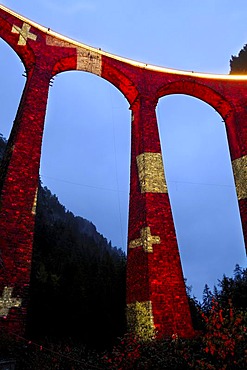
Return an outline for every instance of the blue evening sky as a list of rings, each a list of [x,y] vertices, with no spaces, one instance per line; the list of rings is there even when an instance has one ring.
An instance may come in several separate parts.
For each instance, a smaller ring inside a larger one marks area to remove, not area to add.
[[[121,56],[147,63],[178,69],[217,73],[229,73],[229,62],[231,55],[236,55],[247,41],[247,0],[179,0],[169,1],[163,0],[143,1],[131,0],[120,1],[106,0],[29,0],[23,1],[5,0],[2,4],[40,24],[62,34],[87,44]],[[93,222],[102,234],[115,245],[126,251],[127,234],[130,148],[130,113],[127,101],[116,88],[97,76],[82,72],[67,72],[57,76],[50,91],[42,151],[41,172],[42,181],[70,211]],[[192,97],[181,95],[174,95],[160,99],[157,111],[166,174],[184,273],[196,296],[200,299],[205,282],[212,288],[224,274],[231,276],[236,263],[246,266],[243,240],[224,124],[221,117],[208,105]],[[0,39],[0,97],[1,101],[0,120],[0,132],[8,138],[25,81],[22,63],[10,48]]]

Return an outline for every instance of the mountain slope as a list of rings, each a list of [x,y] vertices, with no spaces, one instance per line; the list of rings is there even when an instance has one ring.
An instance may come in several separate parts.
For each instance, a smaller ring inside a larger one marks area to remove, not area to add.
[[[40,185],[38,195],[32,266],[29,313],[28,318],[28,335],[35,338],[50,337],[60,340],[70,338],[75,341],[80,341],[92,347],[104,348],[112,343],[116,337],[121,336],[125,331],[125,282],[126,256],[120,249],[112,248],[111,243],[97,231],[95,226],[87,220],[79,216],[75,216],[60,203],[56,195],[52,194],[49,189]],[[0,160],[6,145],[6,140],[0,135]]]

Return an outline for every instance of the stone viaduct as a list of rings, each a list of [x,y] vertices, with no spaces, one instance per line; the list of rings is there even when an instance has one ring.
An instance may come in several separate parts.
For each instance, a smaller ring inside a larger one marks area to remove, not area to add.
[[[212,75],[166,69],[122,58],[72,40],[17,14],[0,4],[0,36],[19,56],[25,67],[27,78],[2,164],[0,178],[0,249],[1,253],[0,276],[0,324],[10,331],[23,334],[25,330],[35,217],[43,127],[45,118],[50,80],[57,74],[65,71],[76,70],[91,72],[107,80],[120,90],[129,103],[132,112],[131,129],[132,133],[128,244],[127,279],[127,317],[129,330],[141,336],[156,331],[158,336],[170,336],[175,333],[182,337],[193,337],[193,331],[169,199],[164,173],[156,114],[156,106],[159,98],[169,94],[185,94],[198,98],[212,106],[221,116],[225,123],[233,169],[245,242],[247,242],[247,76]]]

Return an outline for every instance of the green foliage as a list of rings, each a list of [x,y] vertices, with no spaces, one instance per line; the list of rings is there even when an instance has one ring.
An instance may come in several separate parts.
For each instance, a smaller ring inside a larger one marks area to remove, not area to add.
[[[103,360],[107,369],[116,370],[136,369],[155,370],[167,369],[226,370],[243,370],[247,368],[247,331],[246,327],[247,321],[247,314],[234,308],[231,303],[223,307],[214,301],[208,315],[202,314],[202,318],[205,322],[205,332],[199,335],[192,340],[186,340],[178,338],[163,340],[154,340],[150,342],[140,342],[136,339],[130,336],[125,336],[111,352],[103,356]]]
[[[246,356],[247,350],[247,331],[246,327],[247,321],[247,316],[246,312],[240,311],[233,308],[233,307],[230,301],[228,305],[221,306],[218,302],[213,302],[209,315],[203,315],[206,325],[206,329],[205,333],[201,338],[201,347],[199,355],[196,359],[194,356],[187,358],[193,369],[206,369],[229,370],[246,369],[247,365],[247,360]]]
[[[2,135],[1,133],[0,136],[0,161],[2,157],[6,147],[6,142],[7,144],[6,140]]]
[[[230,65],[231,71],[230,69],[230,74],[247,74],[247,45],[244,45],[244,46],[240,51],[238,55],[239,56],[232,56],[230,61]]]
[[[107,369],[114,370],[130,370],[134,369],[147,370],[161,370],[165,369],[182,370],[190,369],[183,355],[183,346],[181,341],[177,340],[155,340],[147,342],[140,342],[135,338],[130,335],[127,335],[120,340],[118,345],[113,348],[112,352],[104,355],[103,360]]]
[[[193,327],[195,331],[198,331],[205,330],[205,324],[201,314],[202,310],[202,304],[195,298],[197,297],[192,297],[188,296],[190,310],[192,321]]]
[[[222,280],[218,283],[219,289],[215,288],[215,299],[222,305],[227,304],[230,299],[235,308],[242,310],[247,310],[247,268],[242,268],[237,264],[234,271],[234,277],[227,277],[224,275]]]
[[[206,283],[203,292],[202,311],[203,310],[205,312],[209,312],[211,309],[212,305],[213,295],[208,285]]]

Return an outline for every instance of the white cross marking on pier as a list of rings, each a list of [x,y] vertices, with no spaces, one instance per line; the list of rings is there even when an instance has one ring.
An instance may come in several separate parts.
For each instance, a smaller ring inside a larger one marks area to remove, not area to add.
[[[19,26],[13,25],[12,28],[12,33],[20,34],[18,42],[18,45],[26,45],[27,41],[28,38],[32,40],[36,41],[37,37],[38,36],[34,34],[30,32],[29,32],[31,27],[29,24],[25,23],[24,22],[22,28],[17,27]]]
[[[9,311],[10,308],[15,307],[20,307],[22,300],[17,298],[11,298],[13,289],[14,288],[10,287],[5,286],[4,288],[2,297],[0,297],[0,317],[4,317],[8,315]]]

